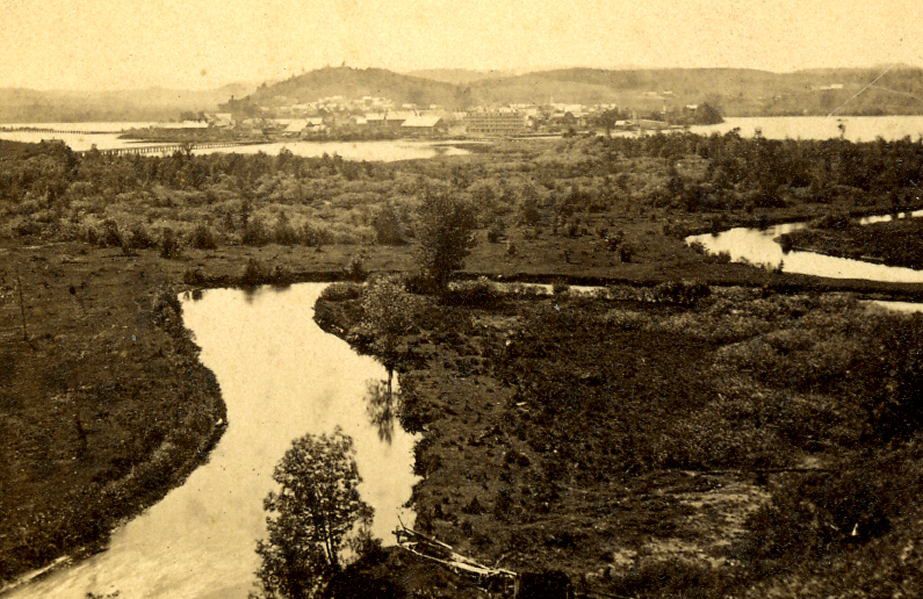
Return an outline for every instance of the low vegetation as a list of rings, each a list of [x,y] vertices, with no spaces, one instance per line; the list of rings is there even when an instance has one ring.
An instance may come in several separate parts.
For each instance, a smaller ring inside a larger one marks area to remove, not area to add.
[[[788,235],[790,243],[794,247],[836,256],[879,262],[889,265],[923,269],[923,219],[900,219],[898,220],[862,225],[847,221],[840,224],[825,221],[812,228],[794,232]]]
[[[416,470],[425,479],[413,489],[418,527],[470,554],[524,572],[562,567],[580,590],[642,597],[747,595],[835,594],[843,589],[842,571],[853,559],[873,559],[884,571],[850,576],[851,583],[872,596],[922,584],[901,551],[920,514],[912,497],[923,490],[923,472],[915,464],[921,421],[914,390],[920,387],[923,317],[894,315],[844,297],[788,296],[738,289],[716,291],[692,282],[649,289],[615,287],[587,296],[566,292],[526,301],[484,281],[461,285],[483,301],[426,300],[417,310],[417,330],[405,337],[410,349],[401,364],[401,396],[395,411],[403,426],[423,435],[416,452]],[[319,301],[319,321],[350,332],[362,321],[361,301]],[[466,596],[464,588],[437,596]]]

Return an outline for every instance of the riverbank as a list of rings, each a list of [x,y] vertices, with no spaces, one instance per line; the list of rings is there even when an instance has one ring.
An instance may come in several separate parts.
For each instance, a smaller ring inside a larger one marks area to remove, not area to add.
[[[787,234],[792,247],[833,256],[855,259],[923,270],[923,219],[901,219],[864,225],[851,224],[841,229],[811,228]]]
[[[183,325],[171,287],[177,280],[155,257],[138,257],[128,260],[71,244],[29,247],[3,245],[0,254],[0,290],[13,301],[4,301],[0,314],[4,339],[0,351],[0,403],[5,430],[0,446],[5,459],[0,474],[2,523],[0,527],[0,581],[9,582],[17,576],[67,554],[81,555],[103,547],[111,529],[154,503],[204,461],[225,428],[225,413],[218,386],[212,374],[198,362],[198,349]],[[21,313],[18,299],[20,280],[24,300]]]
[[[866,422],[863,405],[878,395],[878,366],[861,367],[886,336],[893,344],[874,357],[902,369],[906,346],[918,342],[898,329],[922,322],[865,308],[844,297],[780,296],[770,292],[729,289],[698,296],[669,294],[665,286],[648,293],[630,287],[613,289],[605,299],[560,293],[548,298],[471,293],[472,302],[449,305],[431,300],[415,320],[419,326],[403,340],[409,348],[400,370],[401,393],[393,408],[403,426],[422,435],[416,451],[416,470],[423,478],[413,489],[417,528],[455,546],[463,554],[519,572],[564,571],[579,591],[643,597],[680,596],[796,596],[847,589],[878,595],[888,587],[913,588],[922,581],[908,570],[919,556],[905,558],[901,548],[919,532],[919,509],[911,498],[923,489],[912,442],[893,438],[885,421]],[[365,347],[352,333],[362,316],[358,303],[345,294],[318,301],[315,317],[323,328]],[[402,575],[413,559],[390,556],[388,576],[407,592],[434,588],[431,581]],[[466,597],[472,589],[442,586],[437,597]],[[887,519],[887,528],[870,523]]]

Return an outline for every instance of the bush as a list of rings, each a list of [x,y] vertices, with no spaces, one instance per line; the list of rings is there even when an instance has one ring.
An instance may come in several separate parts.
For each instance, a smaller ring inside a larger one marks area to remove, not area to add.
[[[217,248],[217,241],[214,231],[207,225],[200,223],[194,228],[189,237],[189,245],[194,248],[205,250],[212,250]]]
[[[373,216],[371,224],[375,232],[377,243],[381,245],[400,245],[404,243],[403,232],[399,215],[393,204],[389,202],[380,207]]]
[[[707,297],[711,294],[711,290],[709,286],[703,283],[686,281],[669,281],[656,285],[652,291],[651,296],[652,301],[656,303],[670,303],[685,306],[691,306],[695,305],[702,299]]]
[[[240,283],[245,287],[251,287],[263,284],[282,285],[289,285],[294,278],[290,268],[283,264],[277,264],[270,268],[260,261],[254,258],[250,258],[245,266],[240,279]]]
[[[351,256],[348,262],[343,268],[342,271],[345,278],[355,281],[361,281],[365,279],[368,274],[365,267],[365,262],[366,256],[363,251]]]
[[[241,238],[242,244],[253,246],[262,246],[270,243],[270,235],[262,219],[254,217],[248,220],[244,228]]]
[[[281,213],[278,217],[272,235],[274,242],[280,245],[294,245],[299,242],[299,237],[289,221],[288,217],[285,213]]]
[[[836,230],[844,230],[849,226],[850,220],[848,214],[840,213],[830,213],[812,222],[811,225],[814,228]]]
[[[456,282],[450,285],[443,301],[450,305],[464,305],[470,307],[493,307],[502,299],[502,295],[494,284],[483,276],[474,281],[464,281]]]
[[[626,596],[642,598],[681,597],[716,597],[723,596],[721,579],[717,572],[704,563],[678,558],[659,560],[648,558],[643,560],[615,580],[615,585],[609,588],[620,596]]]
[[[127,241],[130,247],[136,249],[147,249],[155,247],[157,244],[153,237],[150,234],[147,228],[141,222],[137,222],[132,225],[129,233],[127,237]]]
[[[315,247],[319,248],[332,242],[332,236],[327,229],[308,222],[302,226],[300,236],[300,242],[304,245],[310,247]]]
[[[97,242],[101,247],[119,247],[123,245],[122,235],[120,233],[118,225],[114,219],[109,218],[103,221],[101,225],[101,230]]]
[[[359,299],[362,293],[362,285],[351,282],[336,282],[329,285],[323,289],[320,295],[320,299],[332,302],[336,302]]]
[[[490,243],[497,243],[503,239],[506,235],[506,229],[504,223],[500,220],[495,220],[490,226],[487,233],[487,238]]]
[[[188,285],[195,286],[200,286],[206,281],[206,277],[202,268],[200,267],[193,268],[190,268],[185,271],[183,275],[183,282]]]
[[[168,227],[163,230],[161,235],[160,250],[160,257],[167,259],[175,258],[181,255],[182,248],[180,242],[172,229]]]
[[[749,533],[743,550],[744,556],[750,559],[803,559],[807,556],[819,557],[854,543],[860,543],[883,534],[890,528],[889,515],[893,508],[890,500],[892,484],[872,464],[865,464],[828,475],[820,473],[808,475],[798,479],[791,477],[782,480],[774,489],[770,502],[759,509],[749,517],[745,525]]]
[[[245,266],[240,279],[241,284],[245,286],[254,286],[265,283],[268,278],[267,269],[263,263],[251,257]]]
[[[568,293],[570,290],[570,286],[566,282],[562,281],[555,281],[552,285],[552,293],[557,296],[558,295],[562,295]]]

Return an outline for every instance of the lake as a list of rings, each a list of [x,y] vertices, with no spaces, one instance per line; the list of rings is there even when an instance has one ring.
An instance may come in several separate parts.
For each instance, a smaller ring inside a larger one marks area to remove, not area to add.
[[[758,128],[767,139],[830,139],[839,137],[841,132],[838,127],[841,123],[845,128],[845,138],[854,141],[873,141],[879,136],[887,140],[896,140],[909,136],[914,140],[923,134],[923,116],[835,116],[831,117],[815,116],[799,116],[795,117],[728,117],[722,124],[691,127],[690,132],[706,135],[714,133],[722,134],[739,127],[741,136],[752,137]]]
[[[310,283],[279,290],[266,286],[250,292],[228,289],[206,290],[200,300],[183,299],[184,321],[202,348],[201,360],[217,377],[227,407],[229,426],[207,462],[157,504],[113,533],[110,549],[15,591],[11,597],[47,597],[85,599],[87,593],[120,593],[119,597],[245,597],[252,587],[259,557],[254,553],[256,539],[264,535],[263,499],[273,487],[271,472],[294,438],[307,433],[331,433],[337,424],[354,439],[362,482],[360,494],[376,510],[372,532],[388,545],[394,543],[392,532],[400,517],[412,526],[414,515],[403,507],[417,479],[412,472],[414,438],[395,424],[390,442],[383,441],[378,427],[370,422],[365,401],[369,383],[385,379],[385,369],[370,357],[357,355],[344,341],[321,330],[313,320],[313,306],[325,284]]]
[[[758,128],[765,137],[773,139],[830,139],[840,137],[839,123],[845,124],[845,138],[855,141],[870,141],[879,136],[890,141],[908,136],[915,139],[923,134],[923,116],[839,117],[810,117],[728,117],[723,124],[691,127],[690,131],[698,134],[724,133],[739,127],[743,136],[752,136]],[[468,154],[468,150],[452,145],[460,141],[394,140],[377,141],[337,142],[297,141],[201,150],[195,153],[227,152],[276,154],[284,147],[301,156],[339,155],[349,160],[388,161],[419,159]],[[0,138],[37,143],[44,139],[60,139],[76,150],[89,150],[94,144],[100,149],[114,149],[140,145],[137,141],[119,139],[117,132],[131,127],[146,127],[157,123],[52,123],[0,124],[0,127],[40,127],[66,130],[93,131],[107,133],[57,133],[30,131],[0,131]],[[157,144],[143,143],[148,146]]]

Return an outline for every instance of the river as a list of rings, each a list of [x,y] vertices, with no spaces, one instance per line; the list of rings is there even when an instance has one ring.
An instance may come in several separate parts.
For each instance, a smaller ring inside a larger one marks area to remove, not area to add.
[[[202,348],[201,361],[216,374],[227,407],[229,426],[208,460],[162,500],[114,532],[109,549],[15,591],[12,598],[46,597],[84,599],[90,591],[99,594],[120,592],[119,599],[139,597],[246,597],[253,584],[258,561],[254,542],[265,534],[262,500],[273,487],[272,470],[293,439],[304,434],[330,432],[338,425],[355,440],[363,499],[376,509],[372,533],[392,545],[399,514],[409,526],[414,514],[401,506],[410,499],[411,489],[417,479],[412,472],[414,438],[395,425],[390,442],[383,441],[378,427],[369,422],[365,399],[369,381],[383,380],[386,371],[370,357],[358,355],[342,340],[321,330],[313,320],[313,306],[325,284],[309,283],[282,289],[263,287],[253,292],[228,289],[206,290],[199,300],[183,300],[184,321]]]
[[[809,225],[803,221],[770,226],[764,229],[741,227],[734,228],[715,234],[706,233],[687,237],[686,243],[700,242],[710,253],[727,252],[734,262],[746,261],[752,264],[775,268],[780,267],[785,272],[843,279],[862,279],[874,281],[905,283],[923,283],[923,270],[890,266],[863,261],[831,256],[805,251],[792,251],[785,253],[775,239],[782,234],[805,228]],[[892,220],[893,215],[880,215],[860,219],[861,225]],[[923,210],[919,210],[901,217],[923,217]]]

